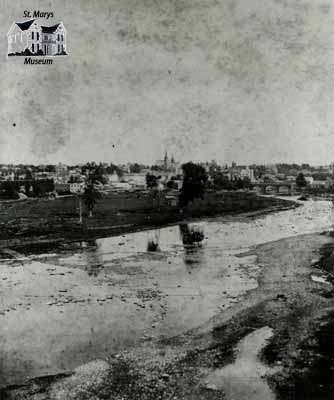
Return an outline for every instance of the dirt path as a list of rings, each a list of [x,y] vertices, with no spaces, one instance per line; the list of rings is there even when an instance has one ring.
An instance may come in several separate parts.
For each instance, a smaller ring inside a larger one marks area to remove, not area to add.
[[[272,334],[267,336],[268,344],[256,357],[257,362],[269,363],[271,368],[275,373],[267,377],[265,369],[258,376],[257,384],[269,385],[273,398],[288,399],[298,398],[325,399],[325,397],[298,397],[292,390],[298,377],[299,387],[307,374],[312,374],[312,367],[319,362],[321,355],[319,340],[324,337],[319,332],[320,325],[324,329],[331,326],[330,312],[334,310],[334,304],[332,284],[312,281],[311,275],[324,273],[315,269],[312,265],[320,256],[319,250],[325,246],[331,245],[333,241],[329,236],[316,234],[298,236],[264,244],[251,250],[263,271],[258,279],[259,287],[238,298],[233,306],[212,318],[209,323],[178,336],[169,339],[145,342],[139,347],[114,355],[107,359],[90,363],[75,370],[71,376],[40,379],[29,383],[25,387],[13,388],[2,393],[2,399],[57,400],[113,399],[117,400],[174,399],[215,399],[228,398],[228,388],[209,381],[205,377],[219,375],[237,357],[238,342],[253,332],[267,327]],[[326,387],[326,383],[316,381],[320,388]],[[313,396],[319,396],[319,390],[313,390]],[[310,349],[309,343],[313,343],[313,352]],[[305,359],[310,360],[309,364],[305,364]],[[252,389],[251,382],[248,388]]]

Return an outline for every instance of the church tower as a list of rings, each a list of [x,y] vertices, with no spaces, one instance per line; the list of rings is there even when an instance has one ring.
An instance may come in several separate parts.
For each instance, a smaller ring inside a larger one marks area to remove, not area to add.
[[[164,169],[167,170],[168,166],[168,155],[166,150],[164,158]]]

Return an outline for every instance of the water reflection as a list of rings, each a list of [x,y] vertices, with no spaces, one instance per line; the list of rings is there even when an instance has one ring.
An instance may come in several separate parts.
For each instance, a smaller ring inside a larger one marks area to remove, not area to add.
[[[104,267],[103,260],[103,254],[101,250],[101,244],[95,240],[90,240],[81,243],[83,247],[87,249],[83,253],[85,260],[85,266],[84,268],[88,275],[95,277],[99,274]]]
[[[160,230],[156,230],[151,232],[150,233],[148,238],[147,247],[147,251],[150,252],[155,252],[160,251],[159,240],[160,242]]]
[[[201,226],[193,225],[189,226],[189,224],[179,224],[180,233],[183,244],[186,249],[187,245],[189,247],[201,246],[204,239],[204,234],[203,229]]]
[[[190,227],[189,224],[179,224],[179,228],[180,234],[184,249],[184,255],[183,260],[186,266],[186,271],[190,274],[196,269],[198,269],[204,262],[204,248],[203,250],[202,245],[204,238],[203,226],[191,225]]]
[[[200,246],[195,246],[197,247],[185,247],[184,250],[184,255],[183,260],[188,274],[191,274],[205,267],[206,262],[205,257],[205,252],[204,248]]]

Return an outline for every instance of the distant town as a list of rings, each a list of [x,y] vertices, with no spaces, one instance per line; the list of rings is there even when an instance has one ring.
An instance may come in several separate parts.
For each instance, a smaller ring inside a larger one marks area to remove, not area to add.
[[[142,191],[154,188],[158,190],[177,191],[181,189],[183,181],[183,169],[181,163],[177,162],[174,157],[166,152],[163,158],[151,166],[135,163],[130,163],[118,165],[105,162],[101,163],[91,162],[75,165],[66,165],[62,163],[51,165],[0,164],[0,199],[24,199],[28,197],[57,196],[83,193],[90,176],[94,175],[94,186],[104,192]],[[214,160],[210,162],[200,163],[207,173],[207,187],[219,190],[250,190],[264,194],[293,194],[299,189],[304,189],[310,192],[321,193],[334,193],[334,164],[319,166],[312,166],[308,164],[288,164],[284,163],[263,165],[254,164],[250,165],[239,165],[235,162],[221,165]]]

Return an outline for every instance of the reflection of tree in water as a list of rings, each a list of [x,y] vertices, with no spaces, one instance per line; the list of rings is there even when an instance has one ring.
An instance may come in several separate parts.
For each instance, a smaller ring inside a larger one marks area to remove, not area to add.
[[[199,246],[201,245],[204,239],[204,235],[203,228],[198,226],[191,226],[191,227],[187,224],[179,224],[180,232],[183,244],[186,246],[192,247]]]
[[[100,244],[95,240],[87,240],[83,246],[85,249],[83,253],[86,259],[86,262],[85,269],[90,277],[91,276],[96,277],[104,267],[103,260],[103,255],[100,248]]]
[[[150,252],[160,251],[159,243],[160,237],[160,230],[157,230],[155,231],[149,235],[147,245],[147,251]]]
[[[187,224],[179,224],[180,233],[181,237],[184,247],[184,262],[186,265],[188,273],[192,273],[194,269],[199,267],[203,263],[204,251],[202,247],[202,243],[204,239],[204,235],[203,228],[198,226],[191,226],[191,227]]]
[[[188,272],[190,274],[204,265],[205,261],[205,250],[203,247],[199,246],[194,246],[190,247],[185,245],[184,250],[184,255],[183,260],[186,266],[186,269]]]

